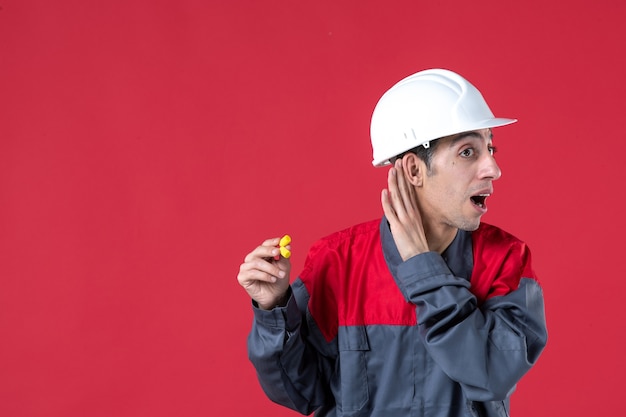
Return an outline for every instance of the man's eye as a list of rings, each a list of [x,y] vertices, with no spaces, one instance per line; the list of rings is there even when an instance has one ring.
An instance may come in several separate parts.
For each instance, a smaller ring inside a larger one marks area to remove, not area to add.
[[[497,152],[497,148],[493,146],[491,147],[489,147],[489,151],[492,156]]]
[[[468,148],[462,151],[461,152],[461,156],[466,157],[471,157],[474,153],[474,152],[472,148]]]

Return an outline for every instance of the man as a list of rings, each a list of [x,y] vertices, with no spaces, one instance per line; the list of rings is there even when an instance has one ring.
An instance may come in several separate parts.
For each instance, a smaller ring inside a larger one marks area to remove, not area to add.
[[[279,256],[278,238],[268,239],[246,256],[237,279],[252,298],[255,319],[248,340],[249,356],[256,368],[261,385],[270,399],[307,415],[315,411],[317,416],[433,416],[509,416],[509,399],[519,379],[535,364],[547,341],[542,292],[531,266],[530,251],[524,243],[498,228],[479,221],[487,209],[486,203],[501,172],[494,158],[492,128],[509,124],[517,120],[495,118],[478,90],[461,76],[443,69],[421,71],[395,84],[379,101],[372,116],[371,135],[375,166],[390,165],[387,188],[380,196],[385,217],[330,235],[312,246],[300,276],[290,285],[290,261]]]

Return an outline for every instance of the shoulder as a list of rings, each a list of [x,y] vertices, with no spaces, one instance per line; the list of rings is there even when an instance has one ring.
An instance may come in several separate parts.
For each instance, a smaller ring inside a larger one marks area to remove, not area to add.
[[[355,240],[372,238],[379,235],[380,225],[380,219],[376,219],[361,223],[352,226],[323,237],[316,242],[313,246],[323,246],[334,249],[338,248]]]
[[[481,223],[478,229],[472,233],[472,237],[474,260],[474,276],[492,275],[493,279],[499,278],[500,279],[507,277],[511,280],[517,281],[522,277],[537,279],[533,270],[530,250],[525,242],[512,234],[496,226],[484,223]]]
[[[380,219],[360,223],[355,225],[322,237],[311,246],[307,255],[301,277],[307,279],[316,276],[324,275],[328,278],[342,272],[345,267],[358,259],[367,259],[380,249]]]
[[[330,341],[336,336],[339,323],[338,311],[346,308],[346,297],[353,292],[346,290],[351,280],[356,278],[355,270],[362,271],[366,269],[364,265],[383,257],[376,255],[376,250],[382,253],[380,242],[380,219],[358,224],[323,237],[312,245],[306,258],[304,267],[299,276],[300,281],[308,294],[308,308],[311,316],[326,340]]]
[[[504,244],[517,245],[526,245],[523,241],[512,234],[496,226],[485,223],[481,223],[478,229],[472,233],[473,239],[482,243],[489,244],[495,244],[500,245]]]
[[[472,232],[472,241],[474,253],[480,252],[484,252],[492,256],[501,256],[507,258],[511,256],[524,260],[530,257],[530,250],[525,242],[512,234],[496,226],[485,223],[481,223],[478,229]]]

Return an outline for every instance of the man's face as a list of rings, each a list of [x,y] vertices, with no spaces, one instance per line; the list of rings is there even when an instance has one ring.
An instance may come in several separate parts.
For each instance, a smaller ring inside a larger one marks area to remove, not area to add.
[[[430,169],[424,177],[423,186],[419,193],[419,199],[422,212],[433,226],[442,225],[470,231],[478,228],[481,216],[487,212],[486,200],[493,192],[493,186],[492,182],[501,176],[501,172],[493,156],[495,149],[492,143],[491,129],[484,129],[450,136],[441,139],[434,153]]]

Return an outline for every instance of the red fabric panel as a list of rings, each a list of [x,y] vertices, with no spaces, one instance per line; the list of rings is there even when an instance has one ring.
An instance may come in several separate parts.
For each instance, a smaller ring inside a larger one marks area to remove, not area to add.
[[[506,294],[518,288],[521,277],[537,279],[531,267],[531,254],[525,243],[500,229],[483,223],[477,231],[472,234],[473,243],[474,263],[471,279],[471,290],[478,299],[479,304],[492,297]]]
[[[312,248],[305,263],[305,267],[300,277],[309,291],[310,297],[309,309],[325,337],[329,342],[336,336],[338,326],[365,325],[413,325],[417,323],[414,305],[405,301],[392,276],[388,269],[382,253],[379,230],[379,220],[362,224],[335,234],[315,244]]]

